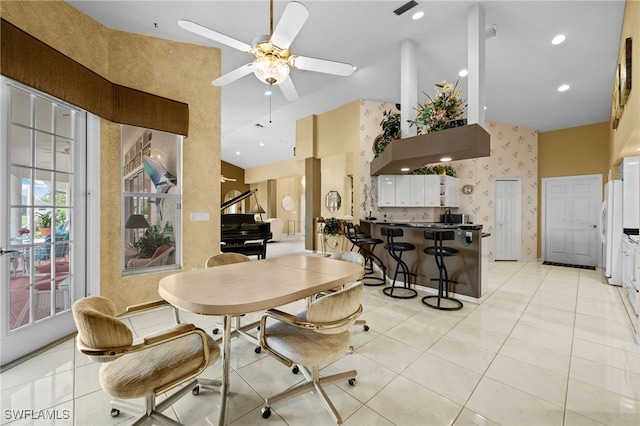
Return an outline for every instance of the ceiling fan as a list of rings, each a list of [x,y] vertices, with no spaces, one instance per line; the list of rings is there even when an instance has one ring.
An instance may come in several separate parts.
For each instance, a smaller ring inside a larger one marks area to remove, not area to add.
[[[212,81],[213,86],[224,86],[252,73],[261,81],[266,84],[279,86],[287,100],[292,101],[298,99],[298,93],[289,75],[290,69],[298,69],[344,76],[350,76],[354,70],[352,65],[345,63],[290,54],[289,48],[309,16],[309,12],[305,6],[297,2],[288,3],[277,26],[273,30],[273,0],[270,1],[270,34],[257,37],[250,45],[188,20],[179,20],[178,25],[184,29],[222,44],[253,55],[255,60],[228,73]]]

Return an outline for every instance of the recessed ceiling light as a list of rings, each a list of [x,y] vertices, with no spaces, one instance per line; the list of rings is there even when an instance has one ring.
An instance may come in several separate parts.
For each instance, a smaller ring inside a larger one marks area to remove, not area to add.
[[[563,92],[569,90],[570,86],[566,84],[562,84],[564,85],[559,86],[557,90],[560,92]]]
[[[484,110],[487,110],[487,106],[484,106]]]
[[[270,90],[266,90],[264,94],[267,96],[268,96],[272,95],[272,91]]]
[[[556,36],[552,39],[552,44],[555,45],[561,44],[562,43],[566,40],[566,36],[561,34]]]
[[[238,151],[237,150],[235,154],[237,155],[240,155],[240,152]]]
[[[260,142],[259,144],[260,146],[264,146],[264,143]]]
[[[444,157],[439,160],[443,162],[448,162],[452,160],[452,158],[450,157]]]
[[[463,69],[459,72],[459,76],[462,77],[464,77],[468,75],[468,71],[467,69]]]
[[[423,11],[418,11],[420,12],[417,12],[412,15],[412,19],[414,20],[418,20],[425,16]]]
[[[410,171],[410,168],[406,167],[402,167],[404,168],[401,168],[401,171],[405,172]]]

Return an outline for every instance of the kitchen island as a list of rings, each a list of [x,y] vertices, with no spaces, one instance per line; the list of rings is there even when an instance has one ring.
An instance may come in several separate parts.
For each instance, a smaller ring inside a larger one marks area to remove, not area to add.
[[[381,228],[388,227],[399,227],[403,229],[404,237],[398,237],[397,241],[408,242],[416,246],[416,250],[404,253],[402,258],[407,264],[410,270],[415,276],[411,284],[424,287],[426,291],[432,293],[437,290],[439,272],[433,256],[427,255],[422,251],[427,247],[432,246],[432,241],[424,239],[424,231],[431,229],[454,230],[456,235],[455,240],[445,241],[445,245],[459,250],[461,255],[444,258],[450,280],[457,282],[451,285],[450,290],[463,300],[479,302],[486,288],[487,253],[483,253],[483,242],[490,234],[482,233],[482,225],[470,224],[451,224],[428,222],[390,222],[361,220],[360,225],[361,230],[375,238],[382,239],[386,244],[386,239],[381,232]],[[375,249],[374,254],[380,258],[387,268],[387,279],[392,280],[396,264],[381,243]]]

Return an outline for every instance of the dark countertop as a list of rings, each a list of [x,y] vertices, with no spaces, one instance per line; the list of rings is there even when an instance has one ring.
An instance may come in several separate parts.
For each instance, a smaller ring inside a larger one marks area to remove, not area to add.
[[[380,221],[378,220],[372,221],[366,220],[360,220],[363,222],[377,225],[398,226],[408,227],[425,228],[433,228],[454,229],[458,229],[481,230],[483,226],[478,224],[451,224],[436,222],[410,222],[388,221]]]

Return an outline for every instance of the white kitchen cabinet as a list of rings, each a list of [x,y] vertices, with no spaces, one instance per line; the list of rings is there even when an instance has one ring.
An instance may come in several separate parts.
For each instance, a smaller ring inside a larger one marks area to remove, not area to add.
[[[441,175],[441,190],[440,194],[441,198],[441,203],[439,204],[443,207],[458,207],[459,203],[459,180],[454,177],[446,175]]]
[[[441,180],[439,175],[424,175],[425,196],[424,207],[440,207],[441,203],[440,196],[440,184]]]
[[[445,175],[378,175],[378,207],[458,207],[459,185],[459,181],[457,178]]]
[[[411,200],[411,175],[395,175],[395,205],[398,207],[408,207],[412,205]]]
[[[378,207],[396,207],[396,190],[395,175],[378,175]]]
[[[410,206],[415,207],[421,207],[425,206],[425,182],[424,175],[410,175]]]

